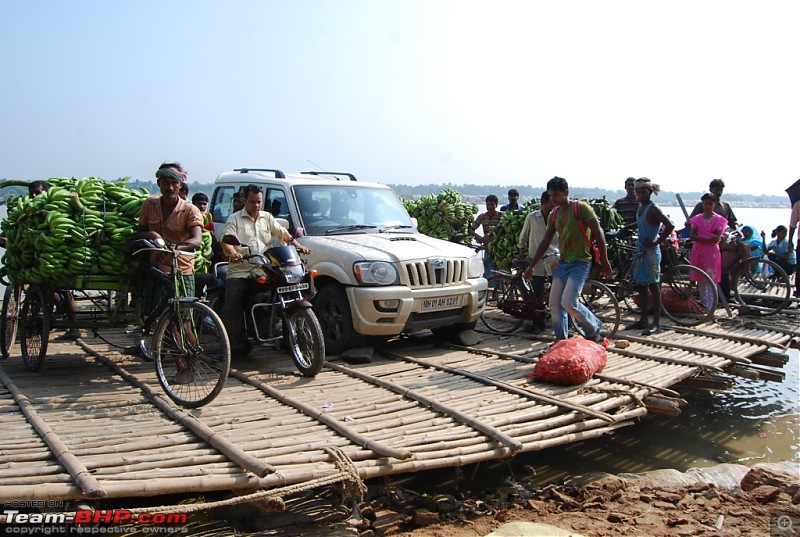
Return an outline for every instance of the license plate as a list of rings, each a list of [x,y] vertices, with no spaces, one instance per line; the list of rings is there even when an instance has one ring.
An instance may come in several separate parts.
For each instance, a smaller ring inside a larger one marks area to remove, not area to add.
[[[461,306],[462,297],[460,296],[444,297],[438,298],[422,299],[422,310],[434,310],[454,308]]]
[[[305,290],[309,288],[309,283],[302,283],[288,286],[278,287],[277,292],[281,294],[296,291]]]

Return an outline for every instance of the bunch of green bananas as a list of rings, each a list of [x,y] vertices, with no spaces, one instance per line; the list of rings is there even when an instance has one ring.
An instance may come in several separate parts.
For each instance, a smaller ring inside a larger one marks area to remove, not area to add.
[[[618,230],[624,226],[625,222],[622,216],[605,197],[588,200],[588,202],[593,208],[597,217],[601,227],[605,232],[609,232]],[[618,242],[614,241],[607,241],[607,251],[609,259],[618,259],[617,250],[620,247]]]
[[[625,222],[622,216],[605,197],[587,200],[594,210],[601,227],[605,231],[616,231],[625,225]]]
[[[150,194],[143,190],[132,190],[125,187],[125,181],[108,182],[98,178],[52,178],[47,180],[49,189],[37,197],[22,196],[9,201],[7,217],[0,224],[0,228],[7,239],[6,252],[2,259],[3,266],[0,270],[14,282],[51,283],[55,286],[67,286],[75,276],[93,274],[124,276],[130,273],[132,265],[128,243],[135,233],[142,201]]]
[[[212,242],[212,234],[210,231],[203,229],[202,231],[201,246],[194,261],[194,269],[195,273],[201,273],[208,272],[211,264],[211,259],[213,255]]]
[[[417,227],[420,232],[431,237],[448,240],[459,234],[465,234],[464,244],[469,244],[472,238],[468,236],[468,229],[478,211],[478,207],[473,204],[463,202],[460,193],[453,189],[442,190],[438,195],[428,194],[417,200],[404,199],[403,203],[409,215],[417,219]]]
[[[512,261],[518,252],[518,242],[525,219],[529,213],[540,207],[540,202],[537,198],[525,204],[517,211],[504,211],[498,226],[492,232],[488,247],[489,251],[493,254],[495,262],[500,269],[510,269]]]
[[[502,269],[510,269],[512,261],[518,251],[518,242],[524,221],[528,213],[540,208],[540,202],[537,198],[525,204],[519,211],[506,211],[503,215],[499,224],[492,233],[488,248],[493,254],[497,266]],[[605,231],[614,231],[624,226],[624,221],[621,215],[611,205],[607,199],[605,197],[586,200],[595,212],[601,227]],[[533,252],[528,252],[529,256]],[[613,255],[609,251],[609,256]]]

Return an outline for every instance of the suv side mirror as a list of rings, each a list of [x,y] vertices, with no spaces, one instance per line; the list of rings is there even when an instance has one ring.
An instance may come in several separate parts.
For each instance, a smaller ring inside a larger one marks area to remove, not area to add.
[[[303,236],[304,234],[304,229],[301,227],[297,227],[294,231],[294,236],[295,238],[299,238]]]

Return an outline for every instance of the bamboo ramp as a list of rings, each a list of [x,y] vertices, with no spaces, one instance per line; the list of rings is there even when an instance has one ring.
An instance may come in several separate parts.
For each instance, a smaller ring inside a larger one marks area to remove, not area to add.
[[[130,342],[120,331],[108,331],[73,342],[53,341],[43,367],[34,374],[24,369],[17,346],[0,366],[0,499],[5,500],[56,500],[134,497],[226,491],[241,493],[298,485],[332,476],[341,471],[340,452],[361,479],[471,464],[593,438],[634,423],[651,411],[677,413],[681,402],[678,386],[716,382],[734,375],[775,380],[786,355],[769,351],[786,347],[800,338],[800,317],[790,314],[754,320],[741,318],[725,319],[690,329],[676,327],[651,337],[620,333],[616,337],[631,342],[626,348],[608,347],[608,366],[583,386],[560,386],[532,381],[526,377],[551,340],[522,331],[504,337],[478,327],[479,343],[470,347],[445,344],[424,336],[395,339],[380,347],[369,363],[354,364],[333,358],[314,380],[300,376],[287,356],[271,350],[257,349],[249,357],[234,360],[231,374],[221,395],[207,406],[192,411],[175,407],[161,391],[152,364],[122,352]]]

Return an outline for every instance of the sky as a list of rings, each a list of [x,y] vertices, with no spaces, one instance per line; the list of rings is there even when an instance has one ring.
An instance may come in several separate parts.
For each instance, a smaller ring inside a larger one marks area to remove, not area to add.
[[[625,178],[647,176],[668,191],[701,192],[712,178],[723,177],[727,192],[779,195],[800,176],[800,114],[797,61],[800,56],[800,3],[795,0],[746,1],[420,0],[101,0],[0,0],[0,178],[41,179],[57,176],[151,179],[161,161],[180,161],[189,172],[189,182],[211,183],[218,174],[239,167],[279,168],[287,172],[318,170],[353,172],[360,180],[402,184],[455,183],[543,186],[554,175],[567,178],[571,186],[622,189]]]

